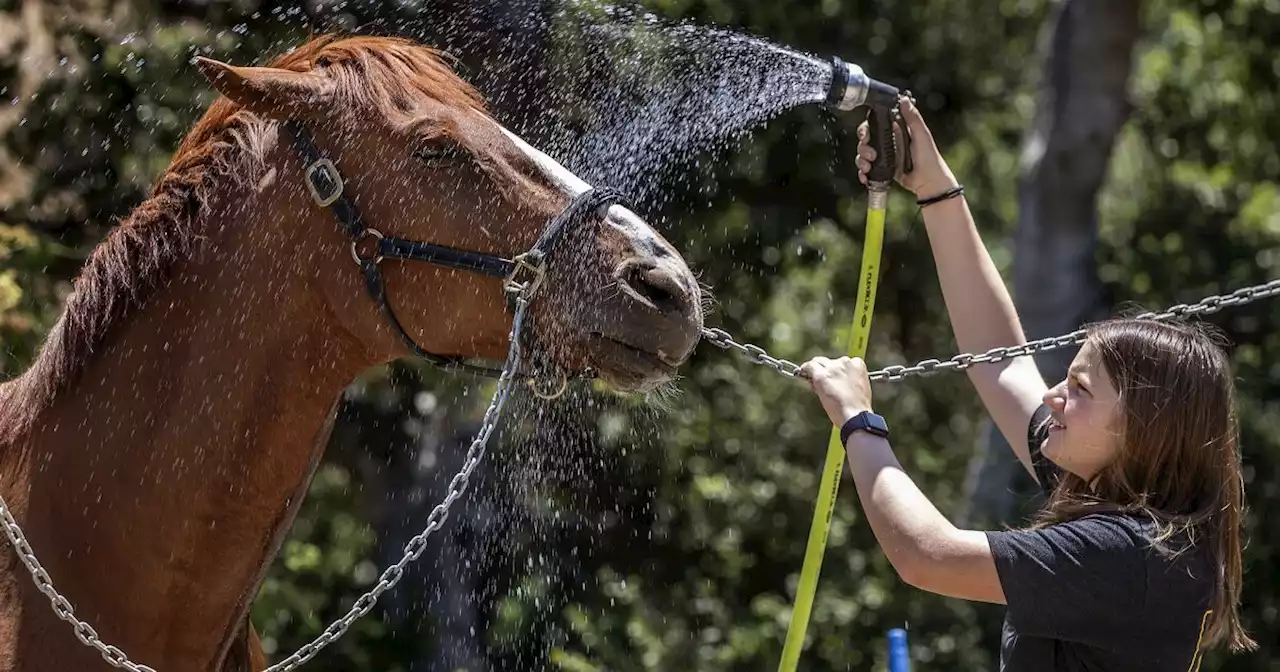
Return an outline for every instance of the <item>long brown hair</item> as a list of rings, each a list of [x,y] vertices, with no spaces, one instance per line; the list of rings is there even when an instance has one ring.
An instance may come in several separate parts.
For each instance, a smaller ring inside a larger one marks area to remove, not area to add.
[[[1151,542],[1158,550],[1175,555],[1205,545],[1219,574],[1203,641],[1211,647],[1225,642],[1231,651],[1249,651],[1258,645],[1243,631],[1238,612],[1242,581],[1242,520],[1245,507],[1234,380],[1222,333],[1206,323],[1117,318],[1088,326],[1087,339],[1118,390],[1123,444],[1114,462],[1089,482],[1065,472],[1034,525],[1040,527],[1103,511],[1135,513],[1151,519],[1158,530]]]

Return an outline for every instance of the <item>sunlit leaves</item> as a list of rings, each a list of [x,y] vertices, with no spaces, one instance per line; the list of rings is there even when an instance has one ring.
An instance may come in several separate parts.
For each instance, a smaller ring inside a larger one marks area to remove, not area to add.
[[[427,564],[428,586],[475,580],[483,631],[474,635],[506,669],[735,671],[776,666],[803,555],[829,426],[807,386],[704,344],[682,371],[678,394],[660,400],[607,398],[547,416],[511,413],[521,427],[588,426],[589,454],[559,455],[559,437],[490,453],[491,464],[522,487],[485,481],[465,501],[506,486],[519,491],[502,513],[511,524],[486,551],[510,564],[482,570]],[[1280,25],[1279,1],[1155,2],[1146,4],[1144,34],[1130,86],[1134,114],[1112,156],[1101,202],[1097,268],[1112,302],[1160,307],[1276,277],[1280,263],[1278,72],[1273,34]],[[7,378],[28,365],[87,249],[140,199],[212,92],[188,64],[195,52],[251,63],[300,40],[305,32],[278,19],[300,13],[298,6],[252,2],[210,6],[194,20],[118,8],[119,23],[49,20],[60,53],[27,97],[9,106],[2,159],[13,157],[0,233],[0,372]],[[852,120],[806,106],[752,128],[741,144],[704,151],[686,171],[643,187],[658,206],[662,227],[716,297],[707,321],[791,361],[842,351],[852,313],[866,196],[850,162]],[[1035,46],[1050,3],[1044,0],[987,2],[654,0],[644,5],[660,17],[728,27],[817,55],[838,55],[912,91],[965,190],[998,267],[1009,277],[1024,135],[1037,104]],[[422,417],[443,405],[464,418],[485,400],[441,392],[464,384],[441,377],[395,383],[373,371],[350,390],[375,420],[337,437],[255,606],[254,619],[276,656],[314,635],[376,579],[376,540],[350,458],[383,459],[374,423],[430,429]],[[882,661],[885,629],[908,626],[916,662],[932,669],[993,669],[1000,610],[921,593],[899,581],[864,522],[848,478],[840,490],[802,670],[872,669]],[[1278,519],[1265,513],[1280,504],[1280,322],[1273,300],[1212,316],[1235,338],[1250,506],[1245,620],[1262,640],[1280,624],[1275,593]],[[943,512],[955,517],[984,415],[964,375],[945,374],[875,387],[877,409],[889,417],[899,458]],[[955,353],[926,238],[910,197],[896,189],[890,201],[882,279],[868,359],[873,368]],[[400,593],[408,605],[394,626],[369,617],[306,669],[393,670],[430,647],[451,614],[428,594]],[[614,63],[639,87],[675,74],[651,28],[636,30],[635,48],[593,51],[567,34],[547,51],[592,74]],[[597,89],[581,88],[561,99],[537,98],[533,117],[588,109]],[[1207,659],[1203,670],[1264,670],[1275,652],[1268,649],[1252,657]],[[369,5],[346,10],[409,32],[429,29],[400,21],[394,7]],[[420,387],[432,389],[431,403],[413,403]],[[603,16],[604,3],[574,3],[585,10]],[[678,128],[653,134],[655,146]]]

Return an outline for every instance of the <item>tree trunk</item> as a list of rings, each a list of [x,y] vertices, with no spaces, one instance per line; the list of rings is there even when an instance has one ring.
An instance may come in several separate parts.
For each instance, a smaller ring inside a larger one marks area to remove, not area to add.
[[[1036,119],[1024,142],[1013,287],[1015,301],[1029,340],[1072,332],[1087,321],[1104,317],[1106,312],[1093,258],[1097,235],[1097,195],[1107,171],[1115,141],[1130,112],[1127,91],[1135,44],[1141,32],[1140,3],[1132,0],[1062,0],[1055,7],[1041,39],[1044,66]],[[970,525],[1009,523],[1027,511],[1018,495],[1034,492],[1033,483],[1009,450],[1008,444],[988,420],[982,449],[976,454],[969,474]],[[1053,384],[1063,377],[1077,349],[1065,348],[1035,356],[1046,381]]]

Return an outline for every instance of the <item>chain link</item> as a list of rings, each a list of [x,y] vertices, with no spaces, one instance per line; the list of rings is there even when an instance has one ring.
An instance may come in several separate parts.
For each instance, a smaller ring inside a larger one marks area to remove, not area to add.
[[[894,365],[870,373],[869,378],[874,381],[897,382],[913,375],[928,375],[939,372],[964,370],[978,364],[997,362],[1006,359],[1050,351],[1082,343],[1086,336],[1086,330],[1080,329],[1067,334],[1035,340],[1022,345],[998,347],[980,354],[963,353],[944,361],[933,359],[923,360],[912,366]],[[1280,278],[1263,284],[1241,288],[1227,295],[1209,296],[1194,304],[1178,304],[1160,312],[1149,312],[1138,315],[1136,319],[1168,320],[1177,317],[1186,317],[1214,313],[1224,308],[1241,305],[1280,294]],[[736,341],[728,332],[717,328],[704,328],[702,334],[705,340],[722,349],[738,351],[748,361],[771,368],[787,377],[799,377],[799,366],[792,362],[771,356],[762,347]]]
[[[288,672],[308,661],[328,645],[342,636],[354,622],[369,612],[382,594],[393,587],[403,577],[405,568],[419,557],[426,547],[426,538],[442,527],[448,517],[450,507],[466,490],[471,474],[482,458],[490,436],[496,426],[510,389],[510,383],[519,367],[520,355],[519,336],[528,299],[522,292],[516,299],[517,305],[512,325],[508,361],[499,378],[494,396],[483,417],[481,428],[468,449],[464,465],[450,483],[448,494],[429,514],[425,529],[405,544],[403,558],[383,571],[375,586],[356,600],[348,612],[328,626],[320,635],[284,660],[268,668],[265,672]],[[133,662],[116,646],[105,644],[91,625],[78,619],[69,600],[57,592],[48,573],[39,562],[25,536],[0,496],[0,522],[19,557],[30,573],[39,591],[48,597],[57,616],[72,624],[74,633],[81,642],[98,651],[108,664],[132,672],[157,672],[153,668]]]
[[[787,360],[772,357],[761,347],[748,343],[739,343],[727,332],[718,328],[703,328],[702,333],[703,338],[711,344],[726,350],[735,350],[739,352],[749,361],[753,363],[770,367],[786,377],[798,377],[800,366]]]

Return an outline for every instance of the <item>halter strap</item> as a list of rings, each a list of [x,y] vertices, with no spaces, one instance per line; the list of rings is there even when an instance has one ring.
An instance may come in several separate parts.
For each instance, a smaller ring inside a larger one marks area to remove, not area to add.
[[[545,272],[544,265],[569,227],[583,223],[592,215],[614,204],[627,205],[626,198],[621,193],[609,188],[590,189],[576,196],[561,213],[552,219],[530,251],[511,259],[496,255],[387,236],[366,226],[355,203],[345,192],[343,180],[335,164],[320,151],[305,125],[295,120],[284,121],[302,158],[306,185],[316,203],[332,211],[351,243],[351,255],[361,270],[368,294],[377,303],[399,338],[415,355],[441,368],[468,372],[491,377],[500,377],[502,370],[465,363],[465,357],[439,355],[425,350],[407,333],[390,303],[380,266],[384,259],[421,262],[502,279],[509,308],[517,295],[522,294],[531,301],[540,287]]]

